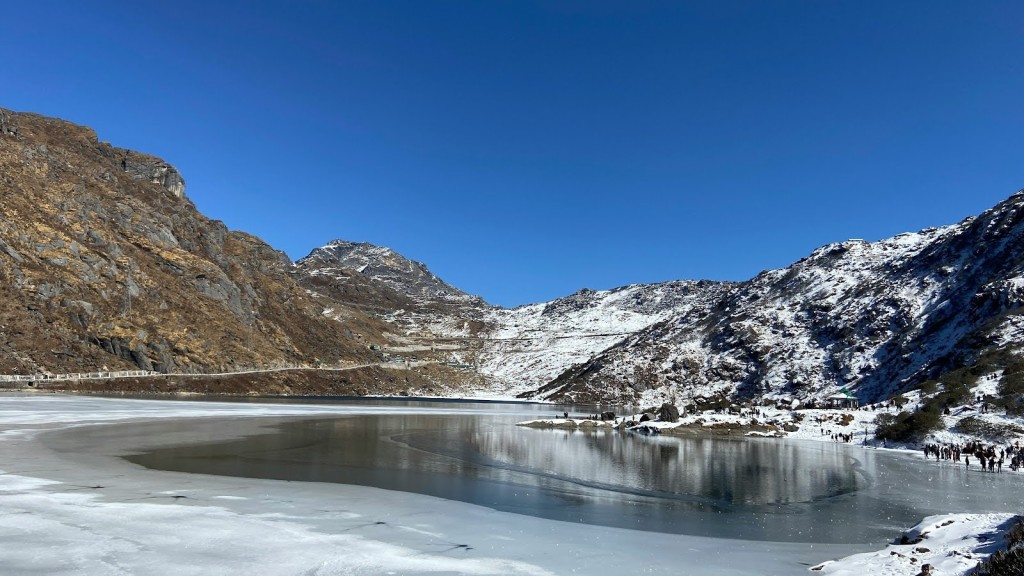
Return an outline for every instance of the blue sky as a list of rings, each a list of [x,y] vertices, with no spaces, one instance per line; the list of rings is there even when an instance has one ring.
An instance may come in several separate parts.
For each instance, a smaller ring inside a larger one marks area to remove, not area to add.
[[[5,4],[0,25],[0,49],[5,56],[0,107],[57,116],[96,128],[101,140],[158,155],[180,168],[190,197],[204,214],[259,236],[296,259],[335,238],[383,244],[426,264],[448,282],[503,306],[552,299],[578,290],[675,279],[748,279],[762,270],[788,265],[823,244],[853,238],[873,239],[956,221],[984,210],[1024,186],[1024,2],[882,1],[705,2],[299,1],[57,2],[44,0]]]

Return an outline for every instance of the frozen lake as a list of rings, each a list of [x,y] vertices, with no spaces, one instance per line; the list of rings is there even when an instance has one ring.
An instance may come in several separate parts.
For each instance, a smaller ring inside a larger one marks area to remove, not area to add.
[[[23,394],[0,395],[0,539],[0,572],[25,575],[186,574],[357,574],[460,574],[677,573],[723,576],[807,574],[807,568],[823,561],[878,549],[931,512],[1019,511],[1024,474],[964,474],[954,467],[922,462],[920,456],[814,442],[623,437],[616,433],[578,434],[514,427],[515,422],[549,414],[553,407],[400,402],[194,402]],[[146,468],[124,459],[162,458],[194,471],[198,462],[226,468],[215,475]]]
[[[392,407],[427,408],[426,413],[354,415],[328,419],[279,421],[255,435],[216,442],[216,430],[226,428],[211,421],[209,436],[214,441],[161,448],[128,457],[134,463],[160,470],[282,480],[354,484],[435,496],[548,519],[650,531],[749,540],[820,543],[881,543],[926,516],[950,511],[999,512],[1018,508],[1020,483],[1001,482],[998,477],[953,466],[928,465],[905,454],[834,443],[751,438],[646,437],[606,430],[586,431],[542,430],[518,427],[514,424],[551,406],[411,403],[389,403]],[[195,422],[160,422],[122,430],[126,436],[168,436],[196,426]],[[92,442],[87,431],[81,441]]]

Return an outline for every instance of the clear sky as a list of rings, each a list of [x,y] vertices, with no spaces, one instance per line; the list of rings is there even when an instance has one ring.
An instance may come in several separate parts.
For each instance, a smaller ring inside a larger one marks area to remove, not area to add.
[[[425,263],[442,278],[495,304],[514,305],[556,298],[578,290],[675,279],[746,280],[762,270],[788,265],[823,244],[852,238],[875,239],[963,219],[984,210],[1024,186],[1024,1],[622,1],[429,1],[66,1],[6,2],[0,14],[0,107],[57,116],[95,128],[103,141],[164,157],[185,175],[188,195],[205,214],[264,239],[296,260],[334,238],[379,243]]]

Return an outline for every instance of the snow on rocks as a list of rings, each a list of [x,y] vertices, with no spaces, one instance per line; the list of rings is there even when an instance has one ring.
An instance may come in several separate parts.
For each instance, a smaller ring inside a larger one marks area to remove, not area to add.
[[[575,429],[583,429],[590,428],[595,429],[600,428],[611,429],[615,427],[616,423],[612,421],[603,421],[592,419],[557,418],[551,419],[538,419],[521,422],[516,425],[520,426],[534,428]]]
[[[887,442],[875,438],[876,425],[875,420],[880,414],[895,414],[899,409],[885,405],[871,405],[858,409],[816,409],[783,407],[768,405],[684,413],[675,422],[663,421],[654,417],[652,409],[649,420],[641,422],[646,426],[667,434],[682,434],[705,433],[724,435],[766,436],[798,440],[851,443],[879,448],[897,449],[917,453],[919,445]],[[949,416],[945,416],[944,428],[928,435],[923,442],[933,444],[963,444],[971,441],[996,442],[1003,444],[1017,440],[1024,440],[1024,428],[1012,428],[1017,419],[996,413],[978,414],[973,408],[955,407]],[[627,423],[640,424],[644,412],[640,412],[602,422],[599,416],[595,418],[572,417],[531,420],[518,425],[536,428],[584,428],[625,429]],[[997,428],[1023,431],[1019,438],[980,438],[956,430],[956,423],[964,416],[973,416]],[[914,392],[906,395],[907,404],[902,409],[914,411],[921,403],[920,393]]]
[[[959,576],[967,574],[992,553],[1004,547],[1002,535],[1010,526],[1016,517],[1011,514],[947,514],[928,517],[906,533],[899,543],[890,544],[884,550],[853,555],[839,560],[826,562],[810,568],[812,572],[837,576],[913,576],[919,574],[930,576]]]

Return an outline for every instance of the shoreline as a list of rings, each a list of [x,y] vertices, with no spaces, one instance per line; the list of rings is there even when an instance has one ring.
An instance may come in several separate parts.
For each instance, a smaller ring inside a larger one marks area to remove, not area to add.
[[[177,443],[188,437],[203,438],[205,425],[185,426],[180,437],[143,440],[119,437],[115,424],[178,421],[217,425],[216,418],[232,421],[231,434],[248,434],[272,424],[274,419],[353,415],[368,411],[328,405],[188,402],[31,394],[5,396],[0,411],[0,502],[9,513],[0,520],[0,534],[8,543],[0,552],[0,565],[19,573],[109,574],[111,557],[118,568],[134,574],[161,574],[171,565],[177,573],[242,572],[254,570],[270,574],[292,574],[316,568],[321,573],[375,574],[390,571],[415,574],[443,571],[472,574],[559,574],[581,569],[616,571],[645,566],[659,573],[676,573],[682,565],[707,567],[703,574],[799,574],[827,560],[867,552],[865,545],[833,545],[743,541],[645,532],[546,520],[433,497],[358,486],[221,477],[148,470],[126,462],[114,453],[153,443]],[[47,444],[62,441],[53,432],[85,425],[103,425],[111,443],[62,452]],[[55,558],[45,552],[56,547],[74,552]],[[182,556],[182,545],[195,552]],[[692,549],[684,559],[678,550]]]
[[[453,395],[446,396],[412,395],[360,395],[330,394],[319,392],[279,394],[256,392],[208,392],[184,390],[122,390],[64,389],[42,387],[38,388],[8,389],[0,388],[0,399],[7,395],[42,395],[164,400],[191,399],[215,402],[219,399],[284,400],[358,400],[411,401],[515,404],[524,405],[544,405],[557,406],[562,404],[544,400],[526,400],[512,396],[475,396]]]

